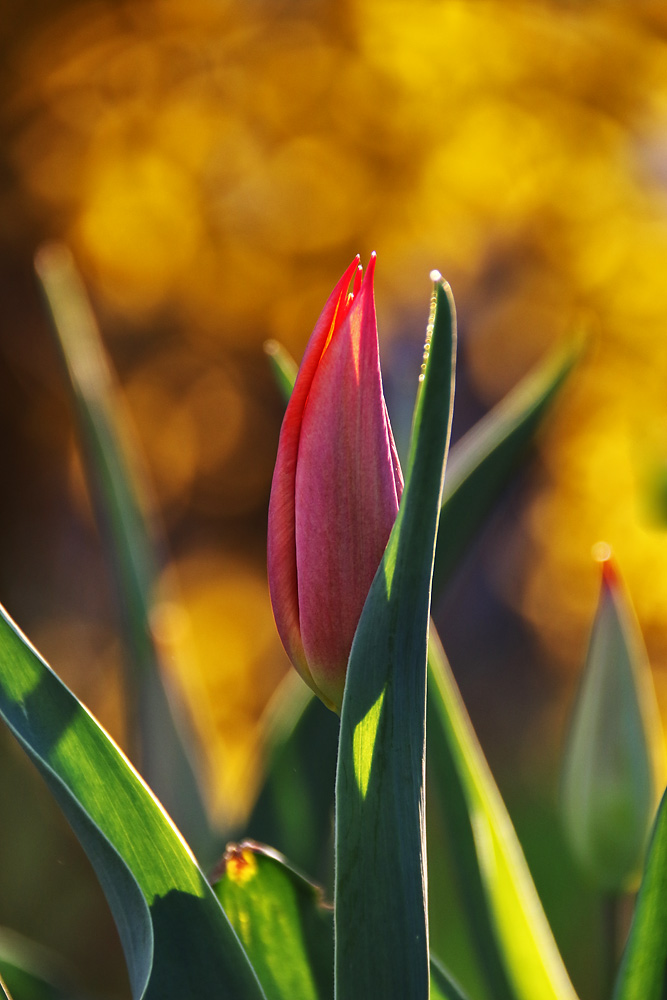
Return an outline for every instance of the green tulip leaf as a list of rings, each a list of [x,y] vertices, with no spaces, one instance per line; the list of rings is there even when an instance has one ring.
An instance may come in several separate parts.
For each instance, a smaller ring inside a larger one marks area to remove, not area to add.
[[[82,456],[97,517],[116,584],[116,594],[126,641],[127,703],[133,707],[130,725],[131,754],[149,784],[174,816],[200,857],[212,861],[216,849],[200,784],[196,740],[183,704],[177,698],[177,691],[166,688],[151,624],[155,609],[159,574],[154,524],[147,519],[143,497],[148,493],[147,479],[139,459],[138,450],[83,284],[66,247],[52,243],[41,248],[35,263],[47,299],[59,345],[66,366],[82,448]]]
[[[298,370],[298,365],[286,348],[276,340],[269,340],[264,343],[264,351],[270,363],[275,381],[285,403],[289,401],[295,382]]]
[[[460,987],[456,984],[439,960],[431,953],[430,962],[430,986],[431,984],[430,996],[431,1000],[467,1000]]]
[[[428,760],[447,803],[445,809],[458,858],[466,858],[461,880],[467,885],[463,895],[486,974],[495,996],[506,998],[532,997],[529,977],[536,968],[536,997],[571,998],[575,996],[559,955],[509,817],[469,721],[446,660],[438,647],[429,653],[428,721]],[[575,343],[553,353],[450,450],[443,492],[433,586],[434,591],[446,584],[475,539],[475,535],[528,448],[581,354],[581,344]],[[526,930],[530,962],[524,975],[514,947],[503,957],[503,939],[515,926]],[[483,829],[474,829],[469,809],[478,809],[479,804],[500,859],[497,872],[486,853]],[[518,915],[504,933],[501,917],[505,909]],[[296,366],[283,366],[284,382]],[[535,931],[530,929],[531,914],[536,913]],[[311,784],[300,794],[308,799]],[[300,732],[295,722],[293,732]]]
[[[220,877],[214,880],[213,887],[254,967],[268,1000],[317,1000],[333,995],[333,926],[331,909],[323,903],[322,891],[289,866],[278,852],[251,841],[246,841],[238,845],[229,845],[221,865]]]
[[[660,805],[651,840],[628,939],[622,959],[613,995],[613,1000],[662,1000],[667,989],[667,792]]]
[[[48,979],[44,978],[37,972],[20,964],[15,964],[11,960],[0,957],[0,997],[8,997],[12,1000],[72,1000],[74,994],[62,990],[59,986]]]
[[[474,542],[484,522],[520,464],[582,352],[580,340],[552,352],[451,448],[444,487],[433,579],[434,595],[441,592]]]
[[[561,959],[541,905],[511,821],[478,742],[436,633],[432,626],[429,646],[428,765],[446,805],[444,812],[462,886],[461,894],[475,935],[481,963],[494,998],[505,1000],[575,1000],[576,995]]]
[[[342,709],[336,791],[335,943],[336,998],[343,1000],[380,996],[387,1000],[426,1000],[429,988],[424,801],[426,666],[432,568],[445,462],[451,427],[455,347],[455,310],[449,287],[438,277],[435,286],[405,485],[397,519],[365,604],[351,650]]]
[[[74,1000],[76,994],[60,961],[47,949],[4,927],[0,927],[0,983],[4,982],[6,989],[17,1000]]]
[[[564,825],[575,857],[592,880],[605,891],[622,892],[634,886],[643,865],[646,847],[665,777],[665,762],[659,711],[646,651],[637,620],[605,545],[601,546],[602,584],[583,674],[573,710],[564,758],[561,795]]]
[[[133,997],[149,1000],[201,1000],[207,996],[234,1000],[260,1000],[265,997],[247,957],[221,907],[188,848],[164,810],[112,740],[47,665],[0,608],[0,714],[35,765],[66,816],[95,869],[115,919],[127,961]]]
[[[229,845],[219,871],[213,881],[213,888],[248,954],[259,977],[268,1000],[322,1000],[333,995],[334,940],[333,935],[333,908],[325,904],[322,889],[309,881],[290,865],[280,853],[253,841],[246,841],[238,845]],[[467,1000],[438,960],[431,956],[431,1000]]]

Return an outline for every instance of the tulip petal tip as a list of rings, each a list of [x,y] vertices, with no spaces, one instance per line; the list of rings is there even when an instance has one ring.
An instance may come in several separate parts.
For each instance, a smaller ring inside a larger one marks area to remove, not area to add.
[[[269,588],[279,634],[294,666],[327,706],[339,713],[351,645],[363,607],[396,518],[403,482],[382,390],[373,284],[376,256],[373,252],[364,275],[358,255],[342,275],[314,329],[295,381],[281,431],[269,505],[267,552]]]

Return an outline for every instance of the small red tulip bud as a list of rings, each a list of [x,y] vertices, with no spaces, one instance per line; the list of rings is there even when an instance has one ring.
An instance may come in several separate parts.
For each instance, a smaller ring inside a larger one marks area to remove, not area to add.
[[[325,704],[340,712],[348,657],[361,612],[397,514],[403,479],[384,400],[380,368],[373,284],[375,257],[373,253],[364,277],[357,257],[347,269],[330,296],[310,338],[283,421],[271,493],[268,529],[268,576],[272,603],[279,634],[292,663]]]

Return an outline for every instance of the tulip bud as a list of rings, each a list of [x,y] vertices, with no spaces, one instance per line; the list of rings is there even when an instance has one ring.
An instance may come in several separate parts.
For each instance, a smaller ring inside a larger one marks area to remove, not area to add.
[[[606,544],[595,547],[602,566],[601,591],[580,688],[574,706],[564,761],[562,795],[565,826],[575,856],[599,887],[613,892],[631,888],[640,873],[649,834],[665,778],[664,750],[658,709],[650,669],[639,628]]]
[[[332,292],[309,340],[283,421],[271,491],[268,527],[268,576],[273,609],[281,640],[295,668],[326,705],[340,712],[348,657],[361,612],[397,514],[403,479],[384,400],[380,368],[373,284],[375,257],[373,253],[364,278],[357,256]],[[347,291],[353,278],[353,292]]]

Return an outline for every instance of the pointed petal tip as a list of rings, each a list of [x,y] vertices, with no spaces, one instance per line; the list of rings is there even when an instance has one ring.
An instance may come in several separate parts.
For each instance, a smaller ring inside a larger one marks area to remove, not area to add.
[[[370,256],[368,264],[365,270],[360,265],[356,273],[355,278],[354,296],[357,297],[359,292],[363,289],[370,289],[372,296],[374,287],[374,277],[377,255],[373,251]]]
[[[352,293],[353,297],[357,296],[362,284],[363,276],[363,268],[360,262],[354,274],[353,287],[353,291]]]

